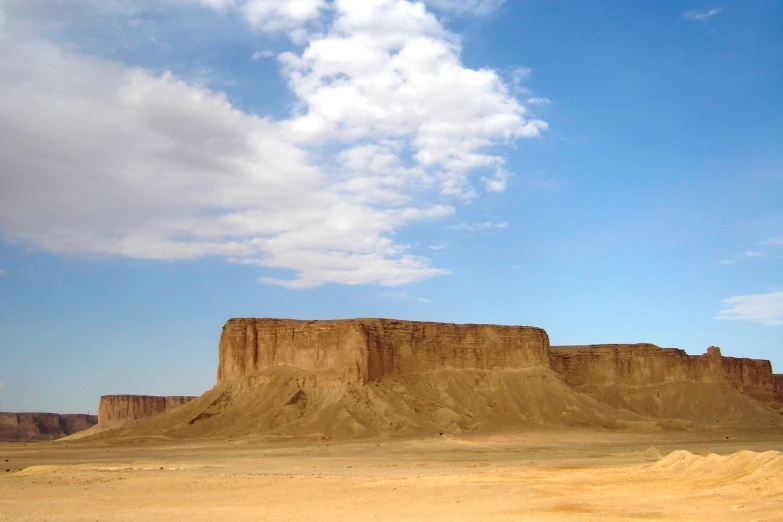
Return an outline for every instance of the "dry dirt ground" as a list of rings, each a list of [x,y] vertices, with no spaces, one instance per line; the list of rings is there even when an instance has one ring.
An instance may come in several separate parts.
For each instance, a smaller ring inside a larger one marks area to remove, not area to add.
[[[153,438],[107,444],[82,441],[0,444],[0,521],[97,521],[390,520],[572,520],[783,521],[783,434],[775,431],[749,433],[718,431],[645,433],[584,429],[544,429],[492,435],[451,436],[447,434],[421,438],[389,438],[347,442],[320,440],[265,440],[255,437],[177,443]]]

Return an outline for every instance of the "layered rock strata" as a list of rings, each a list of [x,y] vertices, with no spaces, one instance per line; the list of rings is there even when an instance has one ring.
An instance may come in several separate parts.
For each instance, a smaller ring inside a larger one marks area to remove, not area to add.
[[[0,412],[0,441],[52,440],[89,429],[97,423],[97,416],[93,415],[79,414],[32,413],[22,413]]]
[[[773,374],[773,388],[775,397],[777,402],[783,405],[783,374]]]
[[[107,395],[100,398],[98,413],[98,424],[107,424],[139,419],[152,416],[169,411],[185,404],[196,398],[192,396],[155,396],[133,395]]]
[[[650,344],[605,344],[601,345],[550,346],[550,364],[552,369],[563,376],[565,383],[576,387],[585,385],[600,386],[618,385],[640,386],[678,382],[726,383],[749,396],[764,402],[783,402],[783,394],[769,361],[744,358],[723,357],[718,347],[710,347],[704,355],[692,356],[680,349],[663,348]]]
[[[374,319],[308,321],[277,319],[231,319],[224,326],[219,345],[218,381],[240,377],[275,366],[290,366],[327,375],[343,382],[366,383],[390,375],[416,375],[443,369],[470,369],[489,370],[516,369],[549,365],[549,341],[545,330],[535,327],[437,323]]]
[[[570,386],[640,386],[678,382],[725,383],[751,397],[769,403],[783,403],[783,376],[774,375],[769,361],[744,358],[723,357],[718,347],[710,347],[705,355],[691,356],[681,349],[663,348],[650,344],[611,344],[550,347],[546,331],[536,327],[439,323],[376,319],[356,319],[311,321],[280,319],[230,319],[223,328],[219,346],[218,381],[247,376],[259,371],[280,366],[288,366],[317,373],[321,379],[332,379],[339,382],[364,384],[386,376],[419,375],[443,369],[507,370],[546,366],[560,375]]]

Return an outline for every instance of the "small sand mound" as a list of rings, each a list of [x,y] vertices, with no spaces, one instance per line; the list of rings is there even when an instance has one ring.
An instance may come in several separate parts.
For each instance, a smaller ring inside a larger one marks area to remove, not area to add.
[[[45,475],[57,472],[63,470],[62,466],[46,465],[38,465],[34,466],[31,466],[12,474],[11,476],[23,477],[26,476],[34,476]]]
[[[694,479],[706,479],[723,484],[772,479],[777,480],[783,487],[783,455],[776,451],[756,452],[744,450],[725,456],[710,453],[703,456],[693,454],[685,450],[677,450],[665,456],[651,465],[649,469],[655,473],[685,474]]]
[[[663,457],[652,465],[652,469],[664,471],[671,471],[684,469],[692,464],[695,460],[701,458],[686,450],[677,450]]]

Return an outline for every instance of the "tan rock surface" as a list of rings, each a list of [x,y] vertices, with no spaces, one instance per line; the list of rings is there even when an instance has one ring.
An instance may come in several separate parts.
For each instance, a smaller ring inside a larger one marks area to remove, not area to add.
[[[311,437],[327,439],[443,433],[485,433],[541,426],[587,426],[640,431],[655,431],[709,426],[713,429],[739,425],[776,426],[783,423],[781,414],[763,403],[774,403],[776,381],[769,362],[722,357],[717,347],[698,357],[677,349],[663,349],[650,344],[550,347],[547,334],[537,327],[464,325],[373,319],[306,321],[278,319],[231,319],[225,324],[219,343],[218,384],[204,395],[170,412],[161,398],[101,402],[101,424],[110,425],[111,419],[141,419],[108,432],[99,427],[83,435],[111,440],[157,437],[179,439],[220,436]]]
[[[74,414],[39,413],[22,413],[0,412],[0,441],[19,441],[50,440],[63,437],[89,429],[97,423],[96,415]]]
[[[548,336],[544,330],[535,327],[434,323],[377,319],[362,319],[319,321],[303,321],[280,319],[231,319],[224,326],[219,345],[218,381],[247,375],[257,371],[284,365],[331,376],[341,382],[367,383],[389,375],[416,375],[443,369],[506,370],[548,365]]]
[[[105,395],[100,398],[98,413],[98,423],[102,425],[140,419],[160,414],[172,410],[197,398],[192,396],[157,396],[135,395]]]
[[[744,358],[723,357],[718,347],[710,347],[705,355],[695,356],[688,355],[683,349],[661,348],[651,344],[605,344],[601,345],[550,346],[550,361],[552,369],[562,375],[567,384],[577,387],[584,385],[595,386],[623,385],[630,386],[645,386],[680,382],[726,384],[750,397],[765,402],[774,402],[776,398],[775,382],[770,361]]]
[[[783,374],[773,374],[773,388],[776,402],[783,405]]]

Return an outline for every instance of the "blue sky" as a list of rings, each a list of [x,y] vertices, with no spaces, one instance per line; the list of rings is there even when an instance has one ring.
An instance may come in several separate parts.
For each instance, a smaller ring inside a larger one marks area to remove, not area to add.
[[[220,328],[229,317],[283,317],[315,319],[380,316],[419,320],[534,325],[546,328],[553,344],[646,342],[702,354],[709,344],[721,346],[725,355],[768,359],[783,373],[783,22],[783,3],[768,1],[684,2],[437,0],[415,3],[403,0],[0,0],[0,411],[94,412],[102,393],[200,394],[214,384]]]

